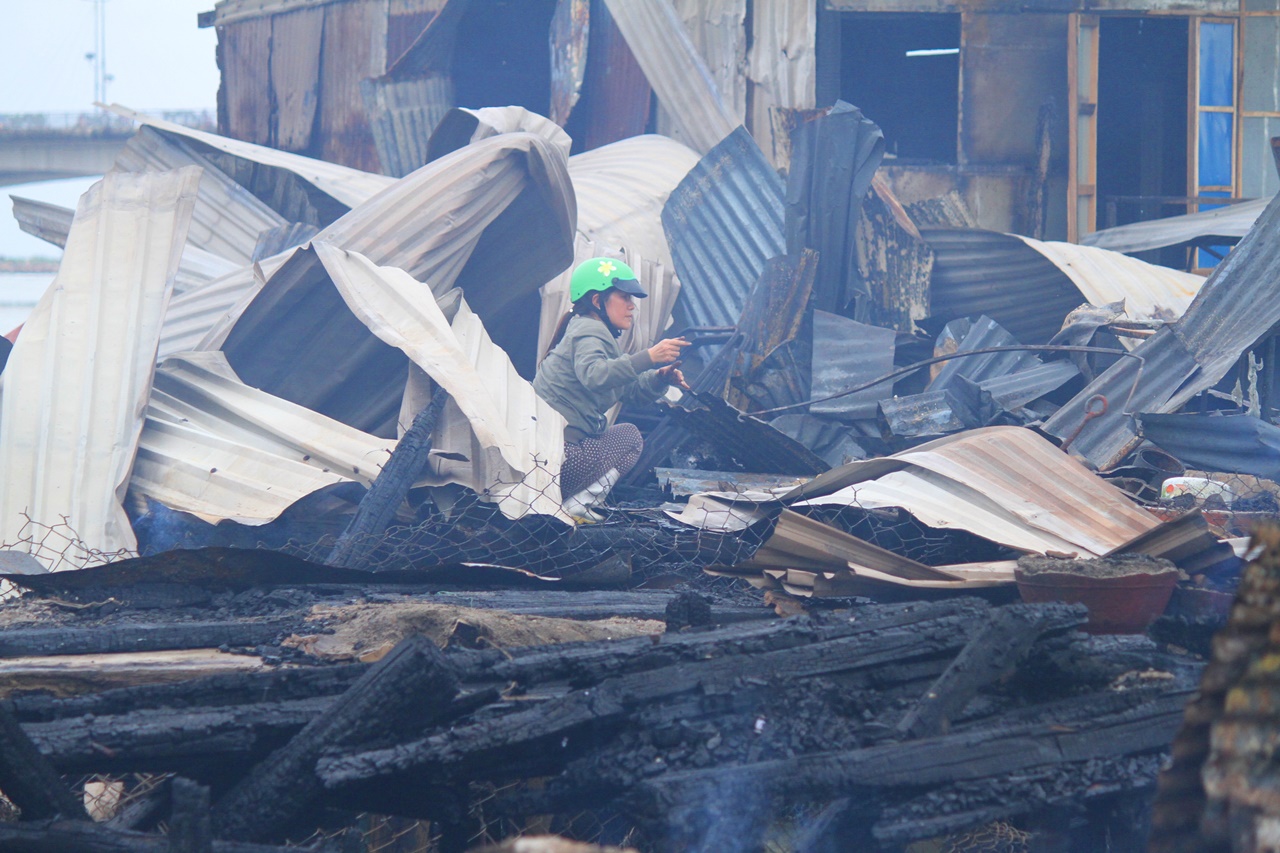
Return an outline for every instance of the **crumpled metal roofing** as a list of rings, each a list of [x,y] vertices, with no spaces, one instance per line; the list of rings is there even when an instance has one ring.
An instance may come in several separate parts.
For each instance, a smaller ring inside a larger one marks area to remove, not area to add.
[[[1230,370],[1244,352],[1261,340],[1280,320],[1280,301],[1275,295],[1276,282],[1280,280],[1280,205],[1274,197],[1253,228],[1215,269],[1180,319],[1141,343],[1131,352],[1145,360],[1128,412],[1114,403],[1103,416],[1088,421],[1070,448],[1104,470],[1116,464],[1138,442],[1132,413],[1172,413],[1200,392],[1212,387]],[[1086,387],[1045,423],[1044,430],[1063,438],[1082,424],[1088,400],[1099,393],[1114,401],[1127,399],[1134,388],[1135,364],[1128,358],[1119,361]]]
[[[99,562],[112,552],[135,547],[136,541],[121,503],[143,421],[142,415],[149,392],[159,331],[195,202],[200,174],[196,168],[134,175],[111,172],[82,197],[57,277],[27,322],[7,364],[0,421],[0,540],[19,548],[26,519],[50,526],[65,521],[91,553],[86,562]]]
[[[456,108],[449,111],[434,129],[430,136],[428,161],[432,161],[478,141],[506,133],[530,133],[541,137],[554,147],[560,150],[566,159],[570,156],[573,139],[557,124],[544,116],[520,106],[474,108]]]
[[[739,128],[702,158],[671,194],[662,212],[662,222],[684,290],[676,311],[678,322],[691,326],[734,326],[767,260],[787,253],[783,232],[783,184],[745,128]]]
[[[22,230],[59,247],[64,249],[74,216],[74,210],[50,203],[12,196],[14,216]],[[241,266],[200,248],[189,242],[184,248],[181,262],[174,281],[174,292],[175,296],[228,274]]]
[[[563,155],[538,136],[513,132],[482,140],[425,166],[321,231],[314,239],[362,253],[378,264],[401,267],[438,296],[457,285],[479,306],[482,319],[501,343],[517,340],[532,366],[537,330],[525,311],[537,312],[537,288],[571,263],[575,212],[574,197]],[[370,387],[381,387],[386,366],[369,362],[358,341],[370,341],[363,328],[332,317],[334,295],[325,276],[286,282],[275,273],[265,277],[269,284],[241,275],[187,295],[169,316],[187,343],[197,323],[210,323],[198,349],[225,349],[233,366],[246,381],[367,431],[380,433],[388,409],[384,402],[367,411]],[[309,372],[308,357],[330,361],[341,352],[345,380],[323,386],[324,396],[346,400],[341,411],[325,408],[312,396],[284,390],[290,376]]]
[[[943,318],[989,315],[1023,343],[1045,343],[1059,330],[1063,318],[1083,301],[1101,305],[1125,299],[1127,312],[1132,319],[1174,319],[1189,305],[1203,280],[1199,276],[1149,264],[1115,252],[1063,243],[1051,243],[984,230],[925,227],[920,232],[936,253],[932,282],[932,315]]]
[[[361,81],[361,90],[382,171],[396,177],[405,176],[429,161],[428,141],[434,129],[449,110],[454,100],[454,86],[451,76],[427,76],[406,79],[384,78]]]
[[[518,518],[531,512],[568,519],[561,510],[558,477],[563,459],[565,420],[518,375],[507,354],[490,339],[480,319],[462,302],[450,324],[429,292],[403,270],[378,266],[361,255],[318,242],[313,247],[348,307],[380,340],[403,351],[421,369],[451,395],[432,441],[433,448],[465,457],[465,462],[440,457],[433,468],[442,482],[461,483],[480,493],[492,496],[507,517]]]
[[[666,137],[649,134],[625,139],[570,157],[568,167],[576,195],[578,214],[578,231],[602,248],[625,249],[674,269],[671,250],[662,223],[662,211],[670,195],[700,160],[698,154],[686,146]]]
[[[156,372],[131,487],[173,509],[192,513],[214,523],[229,518],[249,525],[272,521],[293,503],[321,487],[345,480],[371,484],[395,447],[395,441],[373,436],[247,385],[236,376],[221,352],[191,353],[167,360]]]
[[[197,202],[188,236],[188,243],[227,260],[241,264],[250,263],[261,232],[286,224],[285,219],[229,177],[206,158],[192,151],[185,142],[168,137],[145,125],[127,142],[116,158],[114,169],[131,172],[177,169],[186,166],[200,166],[203,170]]]
[[[1129,497],[1029,429],[997,425],[942,438],[887,457],[852,463],[822,475],[780,497],[781,502],[794,506],[828,504],[859,506],[863,508],[901,507],[932,527],[962,529],[1013,548],[1042,553],[1049,550],[1101,556],[1159,524],[1157,518],[1135,506]]]
[[[348,208],[354,208],[395,182],[395,178],[366,172],[327,162],[186,127],[134,111],[117,104],[104,107],[117,114],[167,133],[199,142],[213,149],[250,162],[289,171]]]
[[[896,336],[893,330],[856,322],[845,317],[823,311],[813,311],[813,358],[811,370],[811,398],[817,400],[886,375],[893,370]],[[851,419],[875,416],[877,402],[892,394],[892,382],[885,383],[832,400],[812,403],[808,410],[813,414],[826,414],[841,418]]]
[[[605,4],[662,104],[679,128],[681,137],[701,153],[708,153],[740,124],[725,104],[705,63],[699,55],[669,0],[605,0]]]
[[[1212,210],[1132,223],[1092,232],[1080,240],[1080,244],[1126,253],[1132,253],[1214,238],[1237,239],[1246,235],[1271,200],[1266,198],[1222,206]]]
[[[747,0],[669,0],[699,56],[706,66],[717,91],[736,124],[745,122],[748,84],[746,73],[748,28],[746,24]],[[657,132],[685,142],[682,127],[669,113],[665,105],[659,102],[656,117]]]

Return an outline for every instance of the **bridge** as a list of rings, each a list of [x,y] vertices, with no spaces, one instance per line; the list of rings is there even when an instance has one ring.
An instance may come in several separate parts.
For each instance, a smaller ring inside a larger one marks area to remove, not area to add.
[[[136,130],[132,121],[101,110],[91,113],[0,114],[0,187],[43,181],[100,175],[110,169],[119,151]],[[216,120],[212,111],[182,110],[157,110],[148,114],[191,127],[212,131],[216,130]]]

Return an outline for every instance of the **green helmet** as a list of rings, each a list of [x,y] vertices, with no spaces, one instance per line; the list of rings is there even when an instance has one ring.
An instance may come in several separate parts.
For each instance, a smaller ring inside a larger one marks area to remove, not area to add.
[[[648,294],[640,287],[634,272],[627,264],[615,259],[603,257],[597,257],[582,262],[575,269],[571,277],[570,296],[572,302],[576,302],[590,293],[614,288],[638,298],[644,298]]]

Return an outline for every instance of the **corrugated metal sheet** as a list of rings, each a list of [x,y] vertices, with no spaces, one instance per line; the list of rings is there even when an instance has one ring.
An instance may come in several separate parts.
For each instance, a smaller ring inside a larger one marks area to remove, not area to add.
[[[453,106],[455,93],[452,76],[425,76],[405,79],[387,77],[362,82],[362,91],[382,169],[385,174],[399,177],[409,174],[429,161],[428,142],[434,129]]]
[[[505,134],[473,144],[428,165],[322,231],[315,239],[364,254],[380,264],[402,268],[438,296],[455,286],[462,287],[496,341],[532,376],[536,353],[538,288],[571,263],[574,222],[573,195],[562,154],[532,134]],[[397,409],[396,399],[388,395],[405,360],[379,343],[339,305],[326,275],[307,269],[301,259],[273,276],[265,287],[249,291],[207,335],[200,349],[222,349],[245,382],[369,432],[385,435]],[[313,381],[315,363],[325,363],[340,379],[318,383]]]
[[[813,356],[811,372],[811,398],[817,400],[892,372],[894,363],[896,333],[892,330],[856,322],[845,317],[823,311],[815,311],[813,324]],[[875,416],[877,402],[892,394],[892,383],[885,383],[844,397],[810,405],[810,412],[851,419]]]
[[[174,169],[186,166],[200,166],[203,170],[199,194],[188,237],[190,244],[230,261],[245,264],[251,262],[258,237],[262,232],[285,224],[285,219],[234,181],[206,158],[195,153],[183,141],[164,136],[159,131],[143,126],[126,144],[115,161],[115,169],[131,172]]]
[[[160,119],[156,119],[114,104],[106,108],[115,113],[168,134],[192,140],[241,160],[290,172],[339,203],[349,208],[356,207],[395,182],[395,178],[351,168],[334,163],[290,153],[186,127]]]
[[[777,166],[784,167],[787,133],[779,114],[780,110],[816,108],[816,85],[817,3],[788,0],[752,0],[752,44],[748,58],[748,75],[753,85],[752,116],[752,133]]]
[[[346,2],[325,6],[323,61],[320,66],[318,88],[320,102],[317,115],[316,142],[312,149],[321,159],[372,172],[380,166],[360,87],[362,81],[381,75],[387,69],[386,36],[388,21],[386,3],[385,2]]]
[[[272,30],[269,63],[273,128],[270,143],[273,147],[290,151],[305,151],[311,144],[319,100],[318,92],[321,57],[329,53],[322,48],[324,38],[325,10],[321,8],[307,8],[276,15],[271,20]]]
[[[551,120],[561,126],[565,125],[580,97],[585,77],[590,25],[590,0],[558,0],[552,20],[550,37],[551,49]]]
[[[630,138],[570,157],[568,167],[577,199],[578,231],[602,249],[624,249],[674,269],[672,254],[662,222],[663,209],[673,191],[698,163],[698,153],[675,141],[658,135],[644,135]]]
[[[13,214],[21,230],[60,248],[65,247],[67,236],[70,230],[74,213],[72,209],[49,203],[16,196],[11,196],[13,204]]]
[[[136,544],[121,503],[142,425],[142,414],[150,387],[159,332],[196,197],[200,171],[190,168],[172,172],[132,175],[111,172],[82,197],[57,277],[28,320],[6,366],[0,425],[0,542],[19,544],[27,518],[50,526],[66,521],[87,548],[109,554]]]
[[[1004,411],[1013,412],[1055,390],[1080,374],[1078,368],[1070,361],[1053,361],[1011,374],[987,379],[977,383],[985,398]]]
[[[231,273],[240,268],[239,264],[197,247],[188,242],[184,249],[174,283],[174,297],[209,283]]]
[[[430,136],[428,161],[433,161],[467,145],[504,133],[531,133],[542,138],[569,158],[573,141],[561,127],[549,119],[520,106],[506,106],[475,109],[459,108],[451,110],[434,129]]]
[[[668,415],[674,425],[710,442],[719,451],[729,455],[746,470],[757,473],[802,475],[813,474],[828,470],[829,465],[803,445],[759,419],[743,415],[714,394],[693,394],[685,393],[677,404],[669,407]]]
[[[539,360],[546,355],[552,336],[562,317],[571,310],[570,285],[573,270],[583,261],[596,257],[617,257],[632,267],[648,297],[637,301],[632,326],[617,340],[623,353],[634,354],[646,349],[662,337],[662,332],[666,329],[681,287],[672,270],[661,263],[627,251],[603,250],[580,234],[576,239],[574,263],[561,274],[541,288],[541,308],[538,345]]]
[[[176,353],[198,349],[201,342],[215,325],[229,321],[228,313],[241,301],[261,287],[261,282],[275,273],[287,256],[266,260],[254,266],[241,267],[206,283],[197,285],[182,293],[175,295],[165,315],[158,354],[159,361]],[[264,276],[258,276],[255,267],[261,268]]]
[[[932,282],[932,314],[936,317],[955,318],[987,314],[1025,343],[1045,343],[1058,331],[1066,315],[1083,301],[1101,305],[1125,299],[1127,312],[1133,319],[1172,319],[1188,304],[1202,280],[1193,275],[1150,264],[1117,253],[1062,243],[1048,243],[1014,235],[972,229],[924,228],[920,231],[936,254]]]
[[[1249,474],[1273,480],[1280,479],[1280,428],[1259,418],[1242,414],[1221,416],[1204,414],[1147,414],[1137,418],[1141,435],[1191,468],[1203,471]]]
[[[157,371],[130,487],[176,510],[192,513],[214,523],[228,518],[251,525],[269,522],[302,497],[328,484],[349,480],[370,484],[395,447],[395,441],[369,435],[243,384],[220,353],[194,353],[170,359]]]
[[[401,57],[432,22],[447,2],[447,0],[390,0],[388,13],[389,21],[387,36],[387,54],[389,66]]]
[[[943,363],[939,371],[926,388],[931,391],[960,388],[966,380],[977,382],[1018,372],[1042,364],[1034,353],[1027,351],[1007,351],[954,359]],[[993,347],[1016,346],[1019,342],[991,318],[983,316],[976,319],[970,324],[963,320],[948,325],[944,338],[961,335],[954,351],[958,353],[970,352]],[[956,331],[957,323],[962,328],[967,324],[968,330]]]
[[[806,247],[817,251],[822,259],[814,292],[814,307],[835,313],[848,313],[846,309],[852,305],[854,318],[864,322],[871,320],[871,298],[867,285],[858,274],[855,249],[856,229],[863,203],[884,153],[884,137],[879,127],[852,106],[840,100],[831,109],[797,128],[791,137],[792,159],[787,185],[784,229],[788,251],[794,254]]]
[[[319,229],[308,223],[288,223],[260,233],[252,258],[255,263],[278,255],[305,244],[317,234]]]
[[[1197,241],[1220,238],[1224,240],[1239,239],[1248,232],[1271,200],[1267,198],[1229,205],[1212,210],[1122,225],[1090,233],[1081,239],[1081,244],[1125,253],[1132,253]]]
[[[604,0],[614,19],[662,104],[670,113],[684,140],[701,153],[708,153],[740,124],[717,91],[715,82],[668,0]]]
[[[201,26],[216,26],[221,27],[287,12],[295,9],[316,8],[337,2],[347,2],[347,0],[216,0],[213,10],[201,18]]]
[[[902,507],[931,527],[962,529],[1019,550],[1043,553],[1048,550],[1100,556],[1158,525],[1158,519],[1138,508],[1120,491],[1028,429],[1003,426],[968,431],[883,458],[853,463],[820,476],[783,496],[782,501],[790,505],[845,504],[867,508]]]
[[[747,83],[746,68],[746,0],[673,0],[672,5],[695,49],[707,67],[716,88],[736,124],[742,124],[746,118]],[[657,132],[685,142],[679,123],[660,103],[657,114]]]
[[[398,348],[451,395],[432,442],[435,449],[464,455],[466,462],[440,458],[434,468],[442,482],[461,483],[494,499],[507,517],[518,518],[532,512],[568,519],[561,510],[558,477],[563,458],[565,421],[516,372],[509,358],[489,337],[479,318],[462,302],[451,324],[419,283],[402,270],[377,266],[362,256],[318,242],[314,247],[350,310],[384,343]]]
[[[872,192],[865,197],[856,228],[856,275],[864,283],[870,296],[868,310],[871,323],[906,332],[914,331],[916,321],[928,317],[934,254],[883,178],[877,173],[872,182]]]
[[[1137,346],[1132,352],[1146,360],[1129,412],[1170,414],[1196,395],[1217,383],[1245,352],[1265,336],[1280,319],[1280,301],[1273,290],[1280,279],[1280,206],[1274,198],[1252,229],[1214,271],[1180,319]],[[1089,422],[1071,447],[1104,470],[1116,464],[1137,441],[1131,417],[1112,406],[1106,414]],[[1045,430],[1062,438],[1081,424],[1088,399],[1097,394],[1120,400],[1129,394],[1136,368],[1130,359],[1123,359],[1096,379],[1045,423]]]
[[[677,324],[714,326],[735,325],[750,292],[769,259],[787,253],[783,232],[783,183],[744,128],[740,128],[709,152],[674,189],[662,213],[662,221],[684,289],[676,310]]]

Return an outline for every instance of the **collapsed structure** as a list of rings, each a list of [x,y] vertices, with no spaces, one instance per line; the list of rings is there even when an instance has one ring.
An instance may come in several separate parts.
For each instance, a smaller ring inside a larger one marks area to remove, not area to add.
[[[814,110],[814,65],[790,37],[854,12],[757,2],[751,56],[732,38],[743,17],[691,34],[678,15],[697,5],[644,0],[530,4],[498,29],[528,25],[546,4],[552,50],[545,116],[524,106],[458,107],[467,88],[511,80],[458,55],[472,3],[319,3],[287,8],[227,1],[213,11],[225,68],[221,136],[111,107],[140,125],[111,172],[71,211],[18,199],[14,212],[25,229],[65,248],[59,274],[8,353],[0,402],[0,528],[7,579],[27,592],[4,607],[9,678],[0,719],[0,788],[30,825],[0,826],[14,849],[153,849],[158,821],[202,851],[302,838],[361,809],[430,822],[437,850],[522,832],[543,815],[558,833],[661,849],[753,849],[780,832],[796,850],[890,847],[994,825],[1016,840],[1117,838],[1139,850],[1157,774],[1203,663],[1236,586],[1248,522],[1277,511],[1274,342],[1276,202],[1097,235],[1090,245],[1041,239],[1063,223],[1011,233],[1018,221],[969,206],[985,180],[975,173],[931,196],[908,164],[889,159],[878,118],[842,101]],[[647,447],[604,524],[575,527],[560,507],[564,421],[529,384],[568,298],[568,270],[601,254],[625,259],[649,294],[621,347],[635,353],[664,331],[691,339],[690,391],[621,414],[644,427]],[[1151,637],[1090,638],[1081,608],[1013,602],[1019,556],[1122,561],[1136,555],[1170,561],[1184,577]],[[161,774],[106,826],[87,826],[58,774]],[[1207,279],[1116,252],[1233,238],[1241,241]],[[1033,26],[1089,28],[1083,15],[1044,11],[1020,20]],[[340,70],[359,51],[341,41],[383,26],[373,55]],[[1048,157],[1032,213],[1062,187]],[[243,81],[270,82],[272,109],[262,111]],[[651,92],[666,134],[645,133]],[[289,69],[324,91],[298,98]],[[1037,189],[1021,173],[997,198]],[[1239,819],[1267,827],[1269,800]],[[1211,780],[1200,805],[1232,798]],[[1072,209],[1089,193],[1073,170]],[[704,594],[660,592],[677,581]]]

